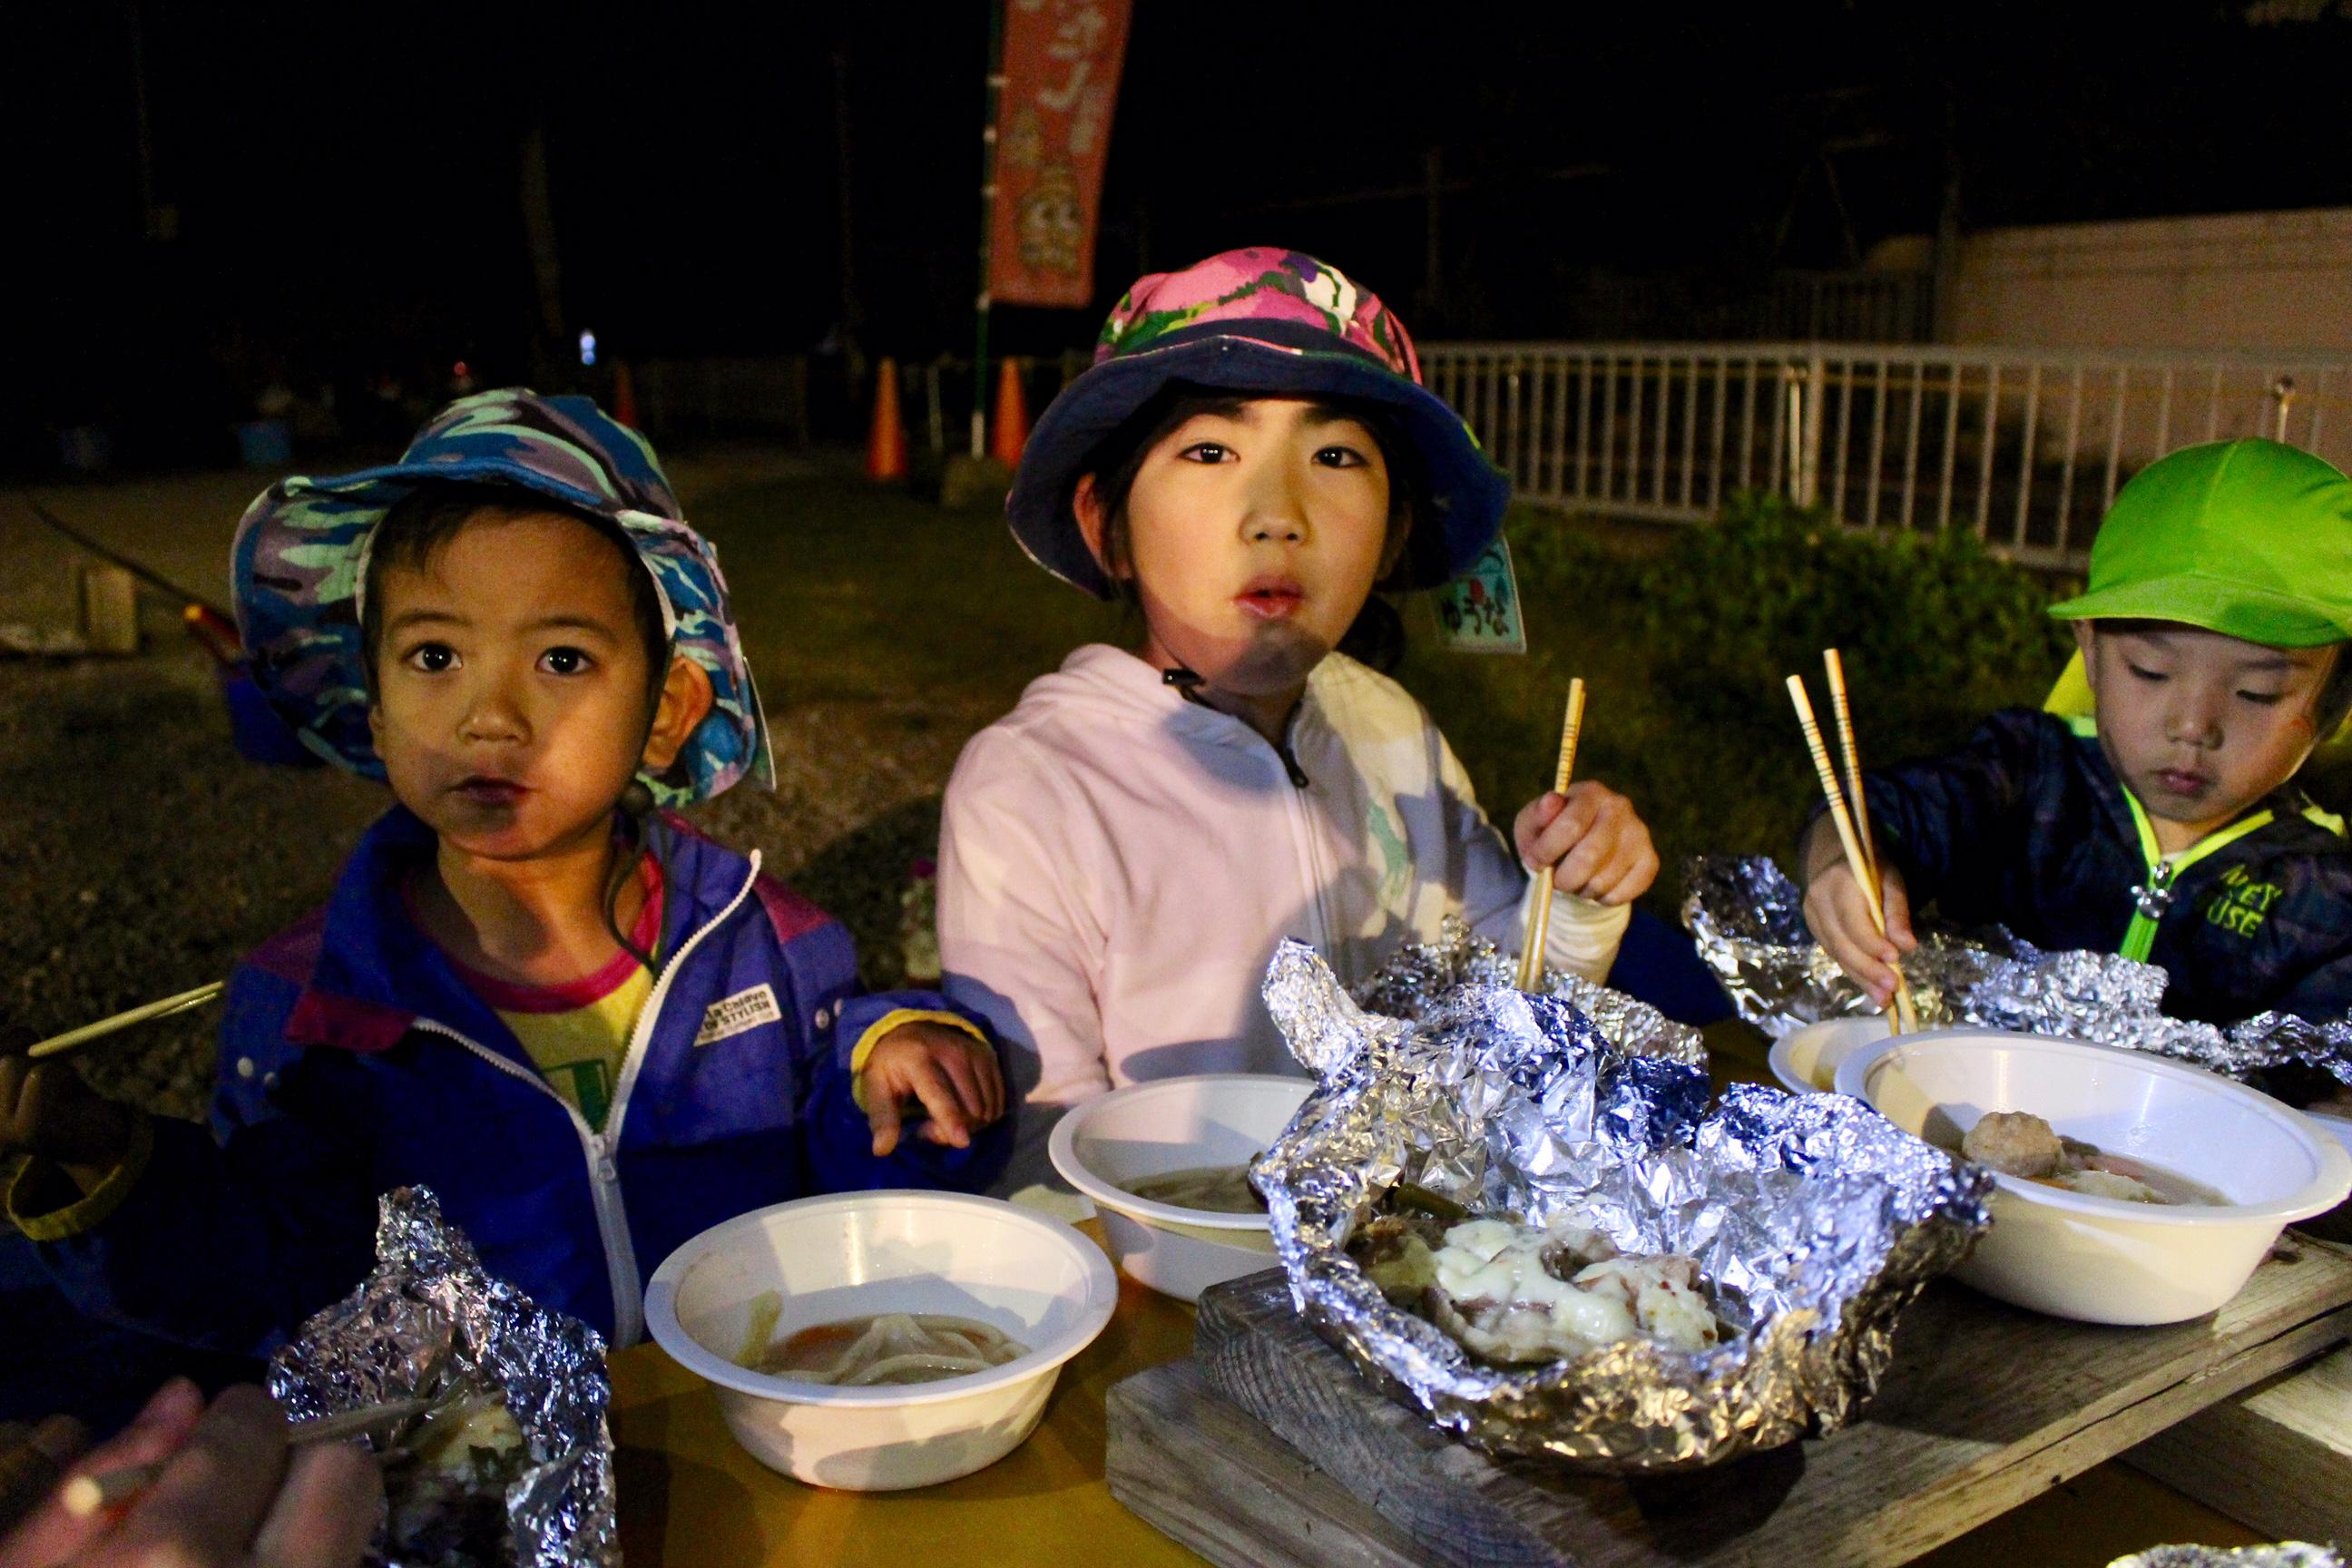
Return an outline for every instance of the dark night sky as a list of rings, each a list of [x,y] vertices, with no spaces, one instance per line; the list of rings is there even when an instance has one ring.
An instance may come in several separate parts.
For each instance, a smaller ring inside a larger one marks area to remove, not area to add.
[[[13,427],[239,405],[275,365],[310,381],[474,357],[492,377],[523,374],[535,310],[516,171],[523,130],[544,125],[568,314],[623,355],[801,351],[843,314],[833,54],[848,59],[852,259],[866,344],[912,357],[969,350],[986,9],[975,1],[754,8],[572,8],[142,1],[157,200],[177,209],[176,239],[142,240],[128,4],[76,5],[7,7],[0,44],[12,64],[16,233],[34,275],[0,424]],[[2352,52],[2352,2],[2305,0],[2318,19],[2250,26],[2243,5],[2066,5],[2049,0],[1794,0],[1765,6],[1203,8],[1140,0],[1108,163],[1097,284],[1105,308],[1144,259],[1156,268],[1239,242],[1293,244],[1334,258],[1397,302],[1423,337],[1665,331],[1656,317],[1735,295],[1780,266],[1840,266],[1848,232],[1819,170],[1828,142],[1855,241],[1934,226],[1949,142],[1969,226],[2352,202],[2352,118],[2342,111]],[[1430,146],[1465,189],[1444,201],[1438,288],[1425,277],[1423,202],[1328,198],[1418,183]],[[1003,311],[999,341],[1034,352],[1086,341],[1101,312]]]

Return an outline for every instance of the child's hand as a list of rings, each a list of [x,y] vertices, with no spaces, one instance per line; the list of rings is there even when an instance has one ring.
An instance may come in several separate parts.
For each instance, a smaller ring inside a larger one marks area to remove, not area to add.
[[[876,1043],[862,1070],[862,1093],[873,1134],[872,1152],[877,1158],[888,1156],[898,1146],[904,1117],[911,1103],[929,1114],[919,1134],[932,1142],[960,1149],[969,1147],[972,1131],[997,1120],[1004,1111],[1004,1086],[993,1050],[967,1033],[936,1022],[919,1021],[902,1025]]]
[[[1622,905],[1640,896],[1654,881],[1660,864],[1648,829],[1626,797],[1598,783],[1588,781],[1574,783],[1566,794],[1548,793],[1524,807],[1514,823],[1514,839],[1522,860],[1531,870],[1554,866],[1554,889],[1605,904]]]
[[[1811,931],[1846,974],[1871,994],[1883,1010],[1892,1000],[1898,980],[1896,959],[1917,946],[1909,920],[1907,895],[1901,873],[1883,854],[1877,862],[1883,888],[1886,932],[1882,936],[1872,919],[1869,903],[1859,879],[1845,859],[1832,822],[1824,816],[1805,839],[1806,883],[1804,913]]]
[[[132,1131],[131,1113],[91,1089],[69,1063],[59,1061],[33,1062],[25,1053],[36,1037],[22,1026],[0,1026],[0,1157],[27,1153],[55,1161],[78,1177],[100,1177],[118,1165],[129,1149]]]

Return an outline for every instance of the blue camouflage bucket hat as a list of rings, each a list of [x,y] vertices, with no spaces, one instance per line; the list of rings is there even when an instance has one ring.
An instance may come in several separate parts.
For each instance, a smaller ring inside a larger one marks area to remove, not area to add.
[[[716,550],[687,523],[651,447],[583,395],[544,397],[521,387],[479,393],[449,405],[423,428],[396,464],[336,477],[285,479],[257,498],[239,524],[230,560],[235,608],[255,682],[309,750],[355,773],[383,778],[367,722],[369,698],[361,626],[361,600],[373,531],[390,509],[425,483],[448,482],[505,488],[610,523],[626,539],[655,584],[672,654],[691,659],[709,677],[715,704],[667,771],[643,775],[659,805],[675,806],[716,795],[747,774],[773,784],[767,726],[732,618]]]

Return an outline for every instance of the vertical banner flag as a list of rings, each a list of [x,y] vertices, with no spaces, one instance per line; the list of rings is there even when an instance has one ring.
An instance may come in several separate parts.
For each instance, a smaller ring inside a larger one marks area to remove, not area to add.
[[[990,251],[989,289],[996,302],[1083,309],[1093,301],[1093,264],[1104,163],[1129,26],[1130,0],[1003,0],[1006,9]]]

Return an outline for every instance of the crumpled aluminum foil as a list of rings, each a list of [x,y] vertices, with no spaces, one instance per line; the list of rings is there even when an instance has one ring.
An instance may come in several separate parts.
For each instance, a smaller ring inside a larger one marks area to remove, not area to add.
[[[1920,946],[1901,963],[1914,1005],[1926,1027],[1978,1026],[2067,1037],[2174,1058],[2238,1079],[2291,1065],[2316,1068],[2352,1087],[2352,1019],[2316,1025],[2292,1015],[2269,1011],[2228,1027],[2166,1016],[2159,1008],[2168,977],[2159,966],[2090,951],[2045,952],[1998,925],[1971,932],[1945,930],[1919,924]],[[1744,1019],[1776,1038],[1823,1019],[1874,1014],[1878,1007],[1812,939],[1801,915],[1802,893],[1769,857],[1707,857],[1689,863],[1683,914],[1699,952]]]
[[[616,1568],[620,1562],[611,1441],[605,1419],[610,1395],[602,1336],[578,1321],[544,1308],[484,1270],[468,1238],[444,1217],[432,1192],[402,1187],[380,1198],[376,1268],[351,1296],[320,1311],[270,1360],[268,1390],[296,1420],[320,1416],[378,1402],[420,1397],[439,1401],[497,1394],[524,1435],[530,1464],[505,1491],[513,1563],[528,1568]],[[369,1560],[386,1568],[436,1568],[450,1560],[437,1552],[420,1554],[380,1534]]]
[[[1403,946],[1351,994],[1357,1004],[1369,1011],[1411,1021],[1420,1019],[1449,992],[1467,983],[1507,988],[1516,984],[1517,963],[1454,915],[1444,918],[1438,942]],[[1708,1056],[1699,1033],[1628,994],[1567,972],[1546,969],[1541,989],[1582,1011],[1611,1044],[1626,1052],[1705,1067]]]
[[[1738,1085],[1710,1110],[1706,1072],[1686,1062],[1617,1049],[1576,1006],[1475,977],[1442,991],[1415,981],[1412,1020],[1362,1010],[1308,947],[1286,942],[1269,967],[1263,992],[1294,1053],[1320,1080],[1289,1127],[1254,1167],[1295,1303],[1306,1321],[1391,1394],[1443,1427],[1494,1452],[1551,1455],[1580,1468],[1630,1473],[1699,1467],[1843,1426],[1867,1401],[1889,1359],[1894,1320],[1930,1279],[1957,1262],[1988,1223],[1991,1177],[1904,1133],[1855,1100]],[[1682,1353],[1635,1339],[1568,1361],[1512,1371],[1480,1362],[1435,1324],[1391,1305],[1343,1248],[1397,1183],[1412,1182],[1475,1210],[1541,1223],[1570,1215],[1631,1252],[1691,1254],[1717,1289],[1718,1311],[1739,1331],[1711,1351]],[[1389,995],[1392,978],[1376,976],[1366,994]]]
[[[2231,1550],[2197,1545],[2163,1545],[2115,1560],[2107,1568],[2346,1568],[2345,1560],[2336,1551],[2305,1542],[2290,1542]]]

